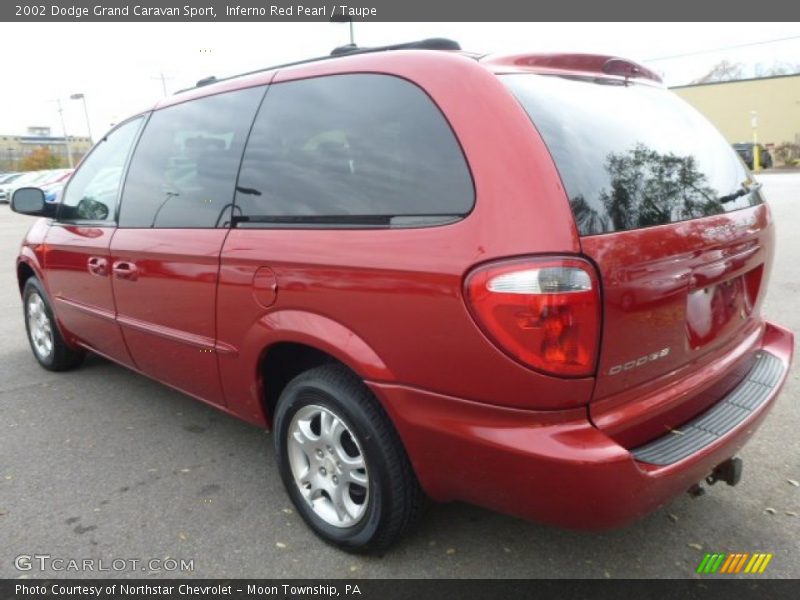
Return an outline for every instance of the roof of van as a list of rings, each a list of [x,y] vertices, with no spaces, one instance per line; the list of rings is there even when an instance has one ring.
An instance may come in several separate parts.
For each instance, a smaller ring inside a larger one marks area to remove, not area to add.
[[[210,77],[200,80],[195,87],[182,90],[171,96],[162,99],[151,108],[156,109],[227,91],[268,84],[276,81],[347,72],[391,72],[393,66],[410,61],[417,61],[429,68],[436,66],[467,69],[472,68],[484,68],[495,74],[520,72],[597,77],[627,81],[632,79],[645,80],[649,83],[662,85],[661,78],[648,68],[627,59],[605,55],[559,53],[544,53],[497,55],[484,55],[463,51],[457,43],[443,38],[433,38],[389,46],[362,48],[346,46],[334,49],[331,55],[274,66],[221,79]]]

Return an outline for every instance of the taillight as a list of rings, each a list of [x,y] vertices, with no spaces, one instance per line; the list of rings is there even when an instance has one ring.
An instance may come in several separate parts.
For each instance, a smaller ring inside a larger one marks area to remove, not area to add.
[[[587,376],[593,373],[596,362],[600,328],[600,302],[597,276],[591,264],[581,259],[548,257],[517,259],[487,264],[472,271],[465,280],[465,296],[472,314],[487,335],[504,351],[523,364],[551,374],[565,376]]]

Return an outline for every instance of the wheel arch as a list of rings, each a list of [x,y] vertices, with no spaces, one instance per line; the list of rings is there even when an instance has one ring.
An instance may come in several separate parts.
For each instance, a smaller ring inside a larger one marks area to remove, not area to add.
[[[29,278],[37,276],[35,272],[31,266],[25,262],[20,261],[17,266],[17,275],[18,285],[20,293],[22,293],[24,289],[25,284]]]
[[[24,248],[17,260],[16,271],[17,278],[20,294],[22,294],[26,281],[31,277],[37,277],[44,284],[40,269],[35,256],[31,251],[30,255]]]
[[[269,428],[272,428],[275,411],[279,397],[290,381],[305,371],[324,364],[339,364],[352,371],[352,369],[331,355],[310,345],[294,342],[282,341],[273,344],[265,349],[259,361],[259,379],[265,420]]]
[[[259,340],[256,363],[257,393],[264,424],[271,429],[274,410],[281,393],[291,379],[310,368],[328,363],[338,363],[352,372],[363,381],[393,382],[395,378],[390,370],[369,344],[354,332],[337,322],[322,315],[296,310],[284,310],[271,313],[259,321],[259,331],[268,333]]]

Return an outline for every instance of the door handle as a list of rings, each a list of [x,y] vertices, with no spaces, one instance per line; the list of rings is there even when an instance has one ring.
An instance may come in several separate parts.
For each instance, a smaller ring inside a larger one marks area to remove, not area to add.
[[[87,262],[87,266],[88,270],[91,274],[103,277],[108,275],[108,262],[105,258],[97,257],[90,257]]]
[[[111,268],[116,278],[134,281],[138,278],[138,269],[134,263],[126,261],[116,261]]]

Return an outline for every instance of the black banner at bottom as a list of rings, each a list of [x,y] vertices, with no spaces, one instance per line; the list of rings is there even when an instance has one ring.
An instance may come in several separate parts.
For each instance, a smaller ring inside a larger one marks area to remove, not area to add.
[[[800,583],[791,580],[747,579],[727,580],[710,578],[697,580],[450,580],[265,580],[110,580],[0,580],[0,599],[13,600],[50,598],[57,600],[148,600],[158,599],[215,600],[219,599],[242,600],[319,600],[333,598],[360,600],[424,600],[430,598],[451,598],[455,600],[484,600],[496,598],[515,600],[546,598],[593,600],[618,599],[626,595],[637,600],[662,599],[697,599],[756,600],[800,597]]]

